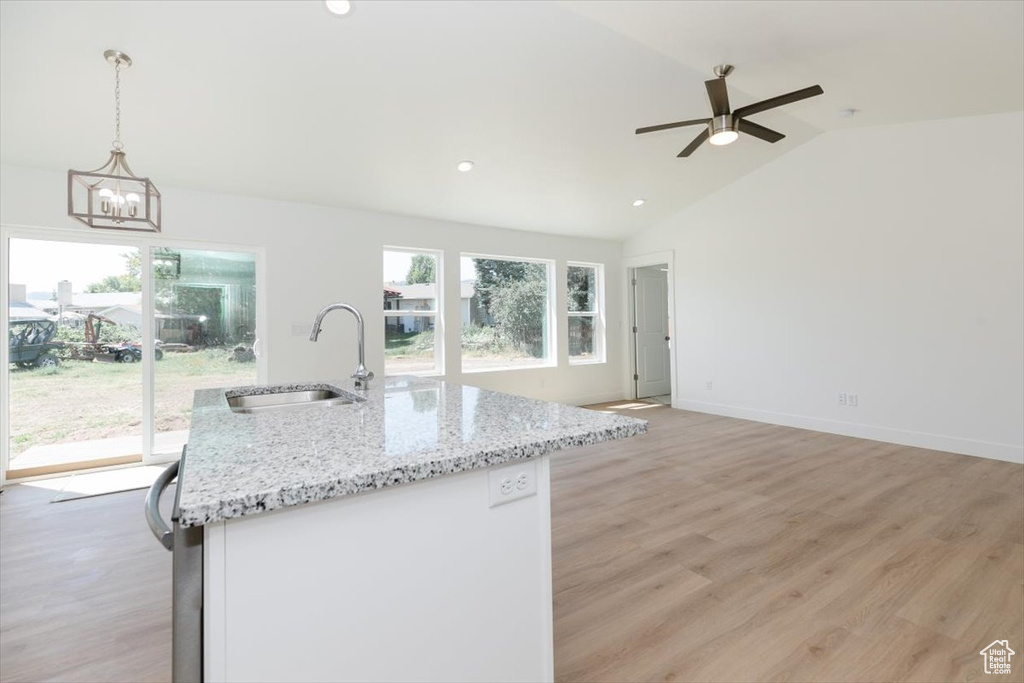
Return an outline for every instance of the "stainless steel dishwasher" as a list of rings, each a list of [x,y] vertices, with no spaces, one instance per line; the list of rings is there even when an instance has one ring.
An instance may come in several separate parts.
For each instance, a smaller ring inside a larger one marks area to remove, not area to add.
[[[179,500],[187,448],[186,446],[179,461],[168,466],[150,488],[145,501],[145,514],[148,525],[160,543],[172,553],[172,679],[174,683],[200,683],[203,679],[203,526],[181,527],[179,523]],[[177,478],[178,482],[171,519],[173,530],[160,515],[159,503],[162,493]]]

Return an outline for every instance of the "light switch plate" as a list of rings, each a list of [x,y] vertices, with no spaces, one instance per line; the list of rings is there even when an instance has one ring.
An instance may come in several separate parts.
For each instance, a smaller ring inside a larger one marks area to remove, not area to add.
[[[488,472],[489,506],[493,508],[517,500],[537,494],[537,469],[535,461],[530,460],[514,464],[492,468]]]

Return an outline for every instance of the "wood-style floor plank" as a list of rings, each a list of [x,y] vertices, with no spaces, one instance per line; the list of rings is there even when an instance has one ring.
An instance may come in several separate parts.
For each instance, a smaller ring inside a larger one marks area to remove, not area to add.
[[[50,504],[55,491],[17,484],[6,488],[0,498],[0,681],[136,681],[170,681],[171,632],[170,589],[171,555],[154,540],[143,518],[144,491],[133,491]],[[166,508],[173,498],[173,489],[164,495]]]
[[[986,681],[978,651],[995,639],[1007,639],[1020,654],[1024,645],[1024,466],[640,404],[617,412],[650,419],[647,436],[555,454],[552,464],[552,516],[556,681]],[[49,505],[53,492],[21,485],[9,487],[0,498],[0,681],[170,681],[170,557],[149,534],[142,515],[143,490]],[[1000,680],[1024,681],[1023,658],[1011,676]]]
[[[1024,646],[1024,467],[1014,464],[662,408],[618,409],[612,403],[602,408],[651,420],[647,436],[555,456],[552,466],[556,681],[983,681],[980,649],[997,638]],[[627,567],[623,554],[651,562],[672,558],[652,576],[638,571],[633,584],[617,567]],[[1023,659],[1009,680],[1024,681]],[[691,574],[708,582],[693,590]],[[664,590],[682,580],[687,590]]]

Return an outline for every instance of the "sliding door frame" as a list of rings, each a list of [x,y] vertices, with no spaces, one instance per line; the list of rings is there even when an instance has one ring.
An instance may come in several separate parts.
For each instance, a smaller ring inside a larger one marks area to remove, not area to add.
[[[154,349],[155,333],[152,282],[152,255],[154,249],[164,248],[251,253],[256,259],[256,339],[259,353],[256,361],[257,383],[267,383],[269,354],[266,261],[266,250],[263,246],[215,243],[139,233],[122,234],[92,230],[0,225],[0,329],[9,330],[10,239],[99,244],[140,249],[140,283],[142,290],[142,349]],[[142,353],[142,465],[168,461],[168,457],[154,454],[155,426],[154,402],[155,398],[154,373],[155,356],[151,353]],[[0,346],[0,461],[0,485],[6,484],[10,458],[10,423],[9,346],[5,343]],[[19,483],[52,475],[36,477],[17,477]],[[88,472],[92,469],[82,469],[75,472]]]

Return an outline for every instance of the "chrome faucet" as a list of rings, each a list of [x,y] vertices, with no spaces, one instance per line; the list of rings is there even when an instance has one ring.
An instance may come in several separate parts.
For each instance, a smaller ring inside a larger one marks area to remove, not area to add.
[[[355,387],[359,389],[368,390],[370,381],[374,378],[373,372],[367,370],[365,366],[364,343],[364,325],[362,316],[356,308],[346,303],[334,303],[323,308],[317,315],[314,321],[309,338],[311,342],[316,342],[320,333],[323,318],[331,311],[339,309],[347,310],[355,316],[357,324],[358,352],[358,364],[354,372],[351,376],[355,381]]]

